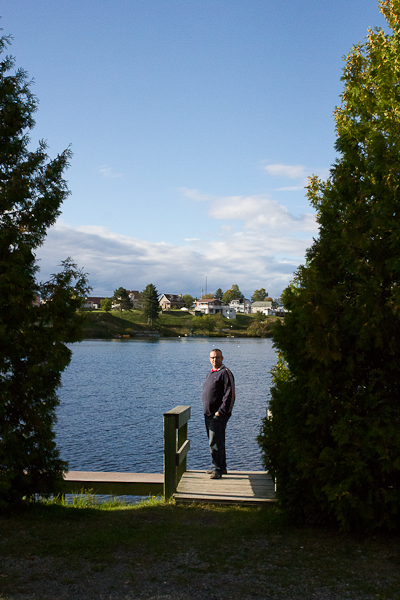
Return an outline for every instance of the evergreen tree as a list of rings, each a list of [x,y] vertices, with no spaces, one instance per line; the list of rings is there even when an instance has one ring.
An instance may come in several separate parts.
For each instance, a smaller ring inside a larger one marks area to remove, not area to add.
[[[128,311],[132,309],[132,303],[130,298],[126,289],[120,286],[114,293],[112,299],[114,306],[118,307],[120,313],[120,317],[122,320],[122,310]]]
[[[16,502],[37,492],[55,492],[56,484],[67,465],[59,457],[53,429],[58,401],[56,391],[61,381],[61,373],[70,362],[71,352],[64,343],[78,341],[81,334],[81,317],[77,312],[89,290],[86,277],[69,258],[63,262],[61,272],[52,276],[49,282],[38,284],[35,277],[38,271],[34,251],[43,243],[47,230],[60,214],[60,206],[68,194],[67,185],[62,176],[71,154],[68,149],[51,161],[46,153],[46,144],[41,141],[37,150],[30,151],[27,132],[34,127],[33,114],[38,103],[31,92],[26,72],[20,69],[12,73],[16,61],[7,55],[0,63],[0,190],[1,194],[0,217],[0,501],[0,508]],[[10,38],[2,36],[0,40],[1,55],[10,43]]]
[[[289,312],[284,322],[277,325],[274,337],[279,353],[270,405],[271,416],[264,419],[260,439],[266,468],[276,477],[280,501],[291,513],[302,519],[339,522],[342,527],[398,527],[400,511],[400,277],[400,86],[400,3],[396,0],[381,0],[380,7],[393,33],[386,36],[382,30],[369,31],[366,43],[354,46],[347,58],[343,76],[344,88],[341,105],[335,112],[337,137],[336,148],[340,155],[326,183],[311,177],[308,195],[317,212],[320,234],[308,252],[306,265],[299,267],[295,281],[284,293],[283,300]]]
[[[221,288],[218,288],[215,293],[215,296],[213,296],[217,299],[222,300],[224,293]]]
[[[100,302],[102,310],[103,310],[107,313],[111,311],[112,306],[112,302],[111,298],[102,298]]]
[[[159,318],[159,313],[161,310],[158,299],[159,298],[159,294],[156,288],[153,284],[148,284],[145,289],[141,293],[141,300],[143,307],[143,311],[145,318],[147,318],[148,323],[152,326],[154,322]]]

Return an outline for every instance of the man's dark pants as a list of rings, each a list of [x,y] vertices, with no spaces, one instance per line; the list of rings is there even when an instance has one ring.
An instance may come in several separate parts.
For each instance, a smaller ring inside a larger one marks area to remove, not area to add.
[[[209,443],[213,466],[214,470],[220,473],[226,471],[227,467],[226,462],[225,439],[225,432],[227,423],[231,415],[209,416],[205,415],[205,422]]]

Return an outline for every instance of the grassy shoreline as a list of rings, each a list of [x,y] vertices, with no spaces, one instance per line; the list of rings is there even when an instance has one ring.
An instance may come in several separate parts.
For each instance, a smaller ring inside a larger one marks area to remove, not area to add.
[[[0,517],[0,600],[74,600],[78,598],[117,600],[149,598],[170,599],[190,598],[194,600],[217,598],[296,600],[314,598],[322,600],[340,599],[353,600],[399,599],[400,579],[400,550],[398,537],[380,534],[369,537],[341,533],[335,530],[289,525],[277,506],[266,509],[234,507],[192,506],[180,507],[160,500],[139,505],[79,508],[40,504]]]
[[[153,329],[145,322],[142,311],[136,310],[123,312],[121,320],[119,311],[112,311],[108,313],[98,310],[85,312],[84,339],[109,339],[119,335],[128,335],[132,337],[146,336],[153,330],[158,331],[161,337],[182,337],[191,334],[190,324],[193,318],[190,313],[175,311],[162,314]],[[249,337],[247,330],[254,321],[254,315],[238,314],[235,320],[224,319],[224,326],[222,331],[216,330],[210,333],[209,337]],[[266,322],[272,326],[279,317],[267,317]]]

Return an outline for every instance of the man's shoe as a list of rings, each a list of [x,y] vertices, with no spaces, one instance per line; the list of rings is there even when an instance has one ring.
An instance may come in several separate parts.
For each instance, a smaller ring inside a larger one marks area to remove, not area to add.
[[[222,475],[219,471],[215,471],[211,474],[210,479],[218,479],[222,477]]]
[[[207,474],[211,474],[215,472],[214,469],[211,469],[206,471]],[[221,471],[222,476],[227,474],[227,470],[225,469]]]

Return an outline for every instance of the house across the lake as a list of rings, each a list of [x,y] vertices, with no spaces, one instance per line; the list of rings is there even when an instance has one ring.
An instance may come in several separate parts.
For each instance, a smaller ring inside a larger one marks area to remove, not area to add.
[[[101,300],[105,300],[105,297],[87,297],[83,306],[83,308],[90,309],[100,309],[101,307]]]
[[[163,311],[169,311],[173,309],[180,309],[184,307],[185,303],[182,298],[182,294],[162,294],[159,300],[159,304]]]
[[[257,301],[252,303],[251,308],[251,312],[254,313],[260,312],[266,315],[272,314],[271,313],[273,304],[273,300],[269,300],[265,301]]]
[[[213,298],[215,299],[204,299],[196,300],[194,308],[195,314],[221,314],[225,317],[229,319],[236,319],[236,311],[233,307],[227,306],[223,301]]]
[[[237,312],[246,314],[250,314],[251,312],[252,305],[251,301],[247,299],[242,296],[243,297],[233,299],[229,303],[230,307],[235,309],[236,311]]]

